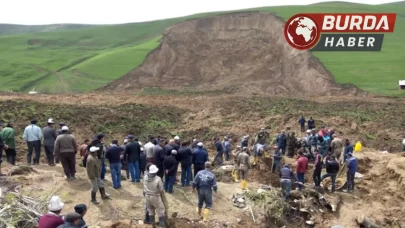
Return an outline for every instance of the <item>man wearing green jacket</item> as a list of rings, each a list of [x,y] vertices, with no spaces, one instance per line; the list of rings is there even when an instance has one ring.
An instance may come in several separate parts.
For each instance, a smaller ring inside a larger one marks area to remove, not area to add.
[[[2,138],[3,142],[6,146],[7,149],[5,151],[8,164],[15,165],[16,158],[15,141],[15,136],[16,134],[14,129],[13,128],[14,123],[10,121],[5,128],[3,128],[0,132],[0,137]]]

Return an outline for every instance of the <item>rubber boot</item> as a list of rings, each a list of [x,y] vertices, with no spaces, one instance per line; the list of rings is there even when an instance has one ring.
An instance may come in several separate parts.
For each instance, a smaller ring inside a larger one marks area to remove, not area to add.
[[[257,165],[256,164],[257,159],[255,155],[253,158],[253,165]]]
[[[235,180],[235,169],[233,169],[232,172],[232,176]]]
[[[159,217],[159,227],[166,227],[166,216],[161,216],[163,217]]]
[[[91,202],[94,204],[99,204],[99,203],[96,199],[96,193],[98,192],[91,192]]]
[[[203,217],[203,221],[206,222],[208,221],[208,217],[209,215],[210,209],[205,208],[204,211]]]
[[[110,195],[105,193],[105,189],[103,188],[99,188],[99,189],[101,196],[102,199],[109,199],[110,197]]]
[[[246,180],[242,180],[242,184],[241,182],[242,188],[243,190],[247,190],[247,181]]]
[[[144,224],[152,224],[152,217],[148,215],[150,214],[149,213],[147,209],[145,212]],[[154,220],[154,216],[153,215],[153,220]]]
[[[198,215],[201,217],[203,216],[202,213],[202,208],[198,208],[197,206],[196,210]]]
[[[151,225],[152,225],[153,228],[157,227],[156,226],[155,216],[153,215],[154,216],[149,216],[149,220]]]
[[[233,178],[235,178],[234,180],[237,184],[239,181],[238,177],[238,173],[236,170],[235,172],[235,177]]]

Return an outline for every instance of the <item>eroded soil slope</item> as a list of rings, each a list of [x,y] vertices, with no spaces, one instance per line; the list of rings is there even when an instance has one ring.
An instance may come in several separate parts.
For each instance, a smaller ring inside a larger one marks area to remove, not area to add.
[[[150,53],[142,65],[118,80],[100,89],[112,91],[131,91],[136,88],[149,87],[164,87],[168,88],[185,87],[195,87],[203,89],[228,88],[249,93],[264,93],[272,95],[325,95],[336,94],[354,95],[365,94],[356,88],[349,86],[343,88],[335,84],[333,77],[316,58],[307,51],[298,51],[289,46],[285,41],[283,33],[284,22],[272,14],[256,12],[247,12],[245,13],[233,13],[182,22],[167,29],[164,33],[161,45]]]

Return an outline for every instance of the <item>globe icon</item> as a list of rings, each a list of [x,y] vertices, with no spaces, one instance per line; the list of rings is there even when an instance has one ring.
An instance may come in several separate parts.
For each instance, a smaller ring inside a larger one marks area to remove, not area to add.
[[[294,18],[291,20],[290,18],[290,23],[288,23],[286,30],[286,34],[288,35],[289,43],[299,49],[308,49],[315,45],[317,40],[318,40],[318,32],[317,27],[314,21],[308,17],[303,16],[299,16]]]

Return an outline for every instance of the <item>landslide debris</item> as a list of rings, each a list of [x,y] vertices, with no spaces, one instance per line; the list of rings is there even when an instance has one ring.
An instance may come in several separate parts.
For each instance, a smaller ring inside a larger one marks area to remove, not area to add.
[[[319,60],[308,51],[300,51],[292,48],[285,40],[283,31],[284,21],[272,14],[260,12],[243,12],[239,13],[232,13],[198,19],[189,20],[170,27],[164,33],[160,46],[151,52],[140,66],[121,78],[98,90],[122,92],[129,92],[135,89],[147,87],[175,88],[188,87],[200,89],[230,89],[247,93],[264,93],[270,95],[291,95],[295,96],[310,95],[364,95],[366,94],[353,86],[342,87],[336,84],[332,76],[325,68]]]

